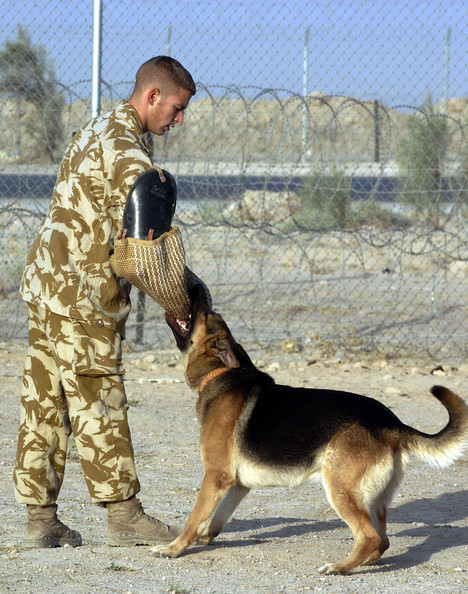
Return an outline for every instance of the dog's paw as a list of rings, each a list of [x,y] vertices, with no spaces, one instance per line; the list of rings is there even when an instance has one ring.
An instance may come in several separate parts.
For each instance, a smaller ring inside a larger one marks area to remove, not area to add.
[[[159,557],[166,558],[175,558],[181,553],[176,550],[170,545],[156,545],[158,546],[150,547],[150,551]]]
[[[336,564],[326,564],[318,569],[318,572],[322,574],[331,575],[338,575],[343,573]]]

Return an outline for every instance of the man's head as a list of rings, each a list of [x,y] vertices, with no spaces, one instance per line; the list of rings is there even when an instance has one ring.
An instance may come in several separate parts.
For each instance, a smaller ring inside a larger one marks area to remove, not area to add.
[[[165,56],[158,56],[151,59],[141,65],[137,72],[135,85],[129,101],[135,108],[139,114],[142,121],[144,132],[148,131],[158,135],[162,135],[176,124],[182,125],[184,117],[184,111],[192,97],[196,92],[196,86],[190,73],[175,59]]]

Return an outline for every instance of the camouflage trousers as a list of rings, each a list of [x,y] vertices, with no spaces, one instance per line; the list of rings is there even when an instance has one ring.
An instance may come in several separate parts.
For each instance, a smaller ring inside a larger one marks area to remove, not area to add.
[[[123,367],[121,357],[121,336],[110,329],[82,323],[29,304],[29,348],[24,372],[21,413],[16,462],[14,473],[15,498],[20,504],[47,505],[54,503],[62,485],[65,468],[68,439],[72,431],[89,492],[94,503],[124,500],[139,492],[140,487],[135,468],[133,449],[127,419],[128,406],[123,381]]]

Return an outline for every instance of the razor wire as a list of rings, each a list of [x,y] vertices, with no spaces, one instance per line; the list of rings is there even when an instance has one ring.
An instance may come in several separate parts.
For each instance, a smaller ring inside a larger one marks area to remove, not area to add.
[[[239,341],[262,349],[270,346],[311,359],[324,355],[341,359],[406,357],[458,362],[467,359],[468,219],[468,98],[447,95],[434,100],[430,93],[419,94],[419,104],[411,87],[386,99],[352,95],[246,83],[231,61],[230,83],[212,82],[208,71],[186,113],[185,124],[162,138],[147,138],[157,164],[172,172],[178,183],[178,206],[174,223],[181,227],[189,266],[210,286],[215,308],[223,314]],[[91,78],[77,77],[71,82],[60,81],[48,63],[44,36],[31,37],[28,28],[21,32],[3,30],[0,46],[0,262],[0,306],[4,320],[0,341],[25,340],[27,331],[25,306],[17,292],[28,248],[48,206],[60,159],[74,132],[89,119]],[[159,306],[133,291],[134,309],[127,328],[128,343],[139,349],[156,344],[170,348],[173,344]],[[7,42],[21,40],[32,50],[39,79],[46,90],[32,101],[26,93],[27,72],[12,69]],[[102,81],[102,110],[106,111],[131,92],[132,78]],[[123,18],[130,9],[103,4],[104,36],[119,14]],[[350,73],[334,68],[326,85],[345,90]],[[326,62],[341,61],[318,35],[312,50],[328,50]],[[355,52],[368,52],[365,39],[351,39]],[[77,57],[78,49],[69,43],[58,55]],[[310,10],[293,3],[290,7],[299,16],[313,16]],[[257,59],[260,42],[255,35],[250,61]],[[282,63],[293,57],[284,46],[280,51]],[[403,18],[410,4],[394,3]],[[452,31],[452,44],[457,36],[467,37],[462,28]],[[112,60],[104,42],[103,65]],[[451,75],[455,80],[467,75],[455,68]],[[443,16],[446,5],[431,2],[439,12]],[[342,42],[338,28],[333,34],[338,47]],[[414,55],[402,56],[402,68]],[[389,15],[373,17],[388,21]]]

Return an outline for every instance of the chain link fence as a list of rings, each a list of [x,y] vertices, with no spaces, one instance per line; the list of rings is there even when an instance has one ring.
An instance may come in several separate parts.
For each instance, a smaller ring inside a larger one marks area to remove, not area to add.
[[[317,2],[306,6],[301,2],[183,2],[161,8],[144,0],[136,8],[130,3],[102,3],[101,112],[130,95],[137,66],[153,55],[171,54],[193,73],[198,90],[187,111],[184,124],[162,138],[149,138],[156,162],[176,175],[179,193],[176,223],[182,228],[189,266],[209,284],[216,309],[224,315],[237,338],[247,346],[282,348],[292,353],[305,350],[311,356],[424,358],[456,363],[467,358],[468,230],[468,69],[467,46],[468,16],[463,2],[388,2],[383,6],[365,1]],[[28,247],[47,208],[62,154],[73,133],[90,118],[92,109],[93,7],[91,2],[70,6],[54,0],[42,6],[0,0],[0,217],[0,281],[1,341],[26,340],[26,310],[17,293]],[[128,332],[130,344],[172,345],[162,312],[155,304],[135,296]]]

